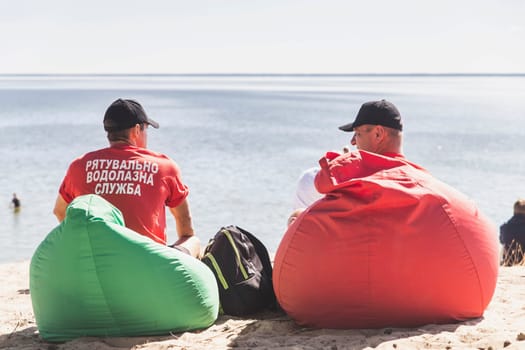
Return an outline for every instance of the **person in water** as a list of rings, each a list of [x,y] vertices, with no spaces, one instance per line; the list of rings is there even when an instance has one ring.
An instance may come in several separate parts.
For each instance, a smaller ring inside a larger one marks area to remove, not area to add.
[[[525,199],[519,199],[514,203],[513,210],[513,216],[506,222],[500,226],[500,243],[503,245],[502,264],[508,266],[525,263],[523,259],[525,244]]]
[[[109,143],[109,147],[87,153],[74,160],[70,165],[60,187],[53,212],[60,223],[64,218],[68,204],[76,197],[86,194],[98,194],[117,207],[122,213],[127,227],[159,243],[166,245],[166,205],[175,219],[178,239],[172,246],[195,257],[200,257],[200,242],[194,233],[190,209],[187,197],[189,193],[188,187],[183,183],[178,165],[166,155],[147,149],[148,127],[159,128],[159,124],[148,117],[143,108],[137,101],[119,98],[108,107],[104,115],[103,124]]]
[[[21,205],[20,199],[17,197],[16,193],[13,193],[13,198],[12,196],[11,204],[15,211],[18,211],[20,209]]]

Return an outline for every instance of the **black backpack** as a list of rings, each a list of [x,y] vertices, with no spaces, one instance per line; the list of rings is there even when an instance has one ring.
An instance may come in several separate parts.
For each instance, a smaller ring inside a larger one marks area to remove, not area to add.
[[[227,315],[240,316],[251,314],[266,309],[276,309],[276,301],[272,281],[272,267],[268,252],[264,245],[252,234],[241,228],[233,225],[221,228],[209,242],[205,250],[202,260],[213,272],[217,281],[222,312]]]

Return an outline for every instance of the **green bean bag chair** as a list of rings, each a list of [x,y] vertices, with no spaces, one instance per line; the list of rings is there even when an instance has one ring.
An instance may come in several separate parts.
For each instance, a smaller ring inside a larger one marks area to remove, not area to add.
[[[85,195],[75,199],[68,207],[65,220],[51,232],[39,246],[32,258],[30,268],[30,290],[36,322],[42,338],[48,341],[60,342],[83,336],[133,336],[158,335],[205,328],[213,324],[218,315],[219,301],[217,285],[213,274],[208,267],[196,259],[179,251],[159,244],[125,227],[121,212],[103,198],[96,195]]]

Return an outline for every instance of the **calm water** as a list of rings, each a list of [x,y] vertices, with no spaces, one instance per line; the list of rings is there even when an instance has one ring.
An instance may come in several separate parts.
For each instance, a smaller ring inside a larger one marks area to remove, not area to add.
[[[29,259],[40,242],[57,224],[52,211],[58,188],[70,160],[84,153],[107,145],[101,122],[106,107],[117,97],[134,98],[141,102],[150,116],[162,125],[149,133],[149,148],[168,154],[180,165],[184,179],[191,191],[189,198],[197,233],[205,242],[223,225],[236,224],[256,234],[273,252],[277,248],[291,208],[296,179],[303,170],[315,165],[324,152],[348,144],[351,134],[340,132],[337,127],[352,120],[363,101],[384,98],[394,101],[404,117],[405,137],[404,150],[407,158],[426,167],[437,177],[464,192],[498,225],[511,215],[513,202],[525,193],[525,160],[523,144],[525,137],[525,76],[0,76],[0,145],[2,161],[0,184],[0,241],[0,262]],[[9,206],[13,191],[17,193],[22,202],[22,210],[15,214]],[[170,218],[168,231],[169,241],[175,241],[175,223]]]

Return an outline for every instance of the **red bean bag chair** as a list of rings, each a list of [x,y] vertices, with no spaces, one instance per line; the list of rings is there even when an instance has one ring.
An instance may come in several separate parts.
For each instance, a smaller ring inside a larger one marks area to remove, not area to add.
[[[498,268],[498,246],[496,229],[464,195],[436,179],[422,168],[403,159],[360,151],[343,155],[329,162],[324,157],[320,162],[322,168],[316,179],[316,188],[327,196],[313,204],[289,227],[276,252],[273,275],[274,287],[279,304],[299,325],[323,328],[361,328],[408,327],[432,323],[444,323],[480,317],[490,301],[495,290]]]

